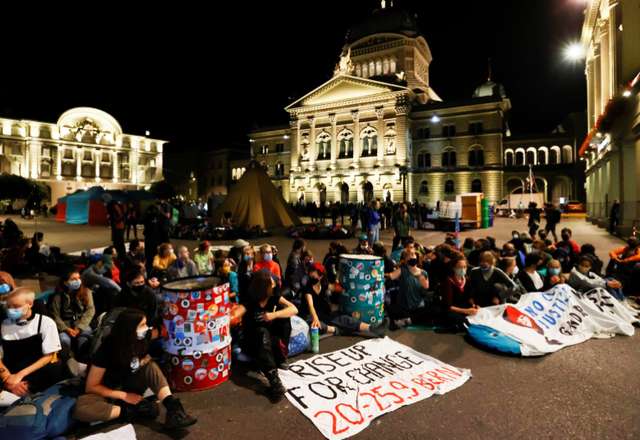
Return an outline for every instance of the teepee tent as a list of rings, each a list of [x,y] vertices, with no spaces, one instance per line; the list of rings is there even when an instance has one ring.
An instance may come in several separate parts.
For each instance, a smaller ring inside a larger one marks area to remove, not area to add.
[[[213,224],[219,224],[225,212],[230,212],[234,223],[238,226],[253,227],[258,225],[264,228],[287,227],[301,224],[300,220],[273,184],[263,168],[259,164],[252,162],[244,174],[232,188],[224,202],[216,208],[212,215]]]

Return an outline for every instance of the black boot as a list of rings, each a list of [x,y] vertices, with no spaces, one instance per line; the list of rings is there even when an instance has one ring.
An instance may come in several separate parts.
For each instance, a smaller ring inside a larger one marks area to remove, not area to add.
[[[196,418],[187,414],[184,409],[180,400],[172,395],[168,395],[163,401],[163,405],[166,407],[167,411],[164,429],[169,430],[184,428],[192,425],[198,422]]]
[[[270,386],[267,394],[272,402],[276,403],[282,400],[286,391],[279,378],[276,368],[266,373],[267,378]]]

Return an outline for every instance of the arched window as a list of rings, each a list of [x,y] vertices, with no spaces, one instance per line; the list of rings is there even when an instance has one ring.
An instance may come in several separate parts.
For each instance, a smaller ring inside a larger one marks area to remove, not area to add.
[[[562,163],[572,163],[573,161],[573,154],[572,147],[568,145],[566,145],[562,147]]]
[[[442,166],[446,168],[455,168],[457,165],[456,154],[455,150],[451,149],[452,150],[446,150],[442,155]]]
[[[339,147],[339,158],[353,158],[353,132],[347,129],[343,129],[337,136],[337,140]]]
[[[445,194],[454,194],[455,192],[455,188],[454,181],[452,180],[447,180],[445,184]]]
[[[391,73],[395,73],[396,71],[396,62],[395,58],[391,58],[390,61],[390,71]]]
[[[516,151],[515,158],[515,165],[518,166],[524,166],[525,164],[525,155],[524,150],[520,149]]]
[[[383,75],[382,74],[382,61],[378,59],[376,62],[376,69],[375,71],[377,76]]]
[[[426,152],[422,152],[418,154],[417,161],[418,168],[427,168],[431,167],[431,157],[430,153]]]
[[[547,165],[548,163],[548,152],[546,147],[542,147],[537,151],[538,159],[538,164],[541,165]]]
[[[484,166],[484,156],[482,147],[474,147],[469,151],[468,164],[471,167],[480,167]]]
[[[364,157],[377,156],[377,147],[378,141],[377,130],[370,126],[366,126],[361,132],[360,136],[362,148],[361,156]]]
[[[362,77],[367,78],[368,76],[368,66],[365,62],[362,66]]]
[[[383,61],[383,74],[385,75],[389,74],[389,59],[385,58]]]
[[[419,194],[423,195],[427,195],[428,193],[428,184],[426,180],[423,180],[420,184],[419,190]]]
[[[535,165],[537,164],[536,151],[533,147],[527,149],[526,154],[526,165]]]
[[[275,175],[276,177],[280,177],[284,176],[284,164],[281,162],[277,162],[275,166]]]
[[[514,165],[514,152],[511,150],[506,150],[505,153],[505,165],[510,167]]]
[[[317,149],[318,153],[317,160],[326,160],[330,159],[331,153],[331,137],[329,133],[322,131],[316,138]]]
[[[357,64],[355,67],[355,72],[356,76],[362,76],[362,69],[360,64]]]
[[[372,59],[369,63],[369,77],[374,76],[375,76],[375,63]]]
[[[552,146],[550,150],[549,164],[560,164],[560,148],[557,146]]]
[[[471,192],[478,192],[476,193],[482,192],[482,181],[479,179],[475,179],[472,181],[471,188]]]

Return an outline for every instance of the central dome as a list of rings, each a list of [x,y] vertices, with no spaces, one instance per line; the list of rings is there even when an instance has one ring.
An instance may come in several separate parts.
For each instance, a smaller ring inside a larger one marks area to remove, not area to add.
[[[362,38],[372,35],[383,33],[395,33],[402,34],[409,37],[416,37],[420,34],[417,22],[417,16],[399,8],[390,7],[376,10],[366,19],[350,29],[347,34],[346,38],[346,42],[350,44]]]

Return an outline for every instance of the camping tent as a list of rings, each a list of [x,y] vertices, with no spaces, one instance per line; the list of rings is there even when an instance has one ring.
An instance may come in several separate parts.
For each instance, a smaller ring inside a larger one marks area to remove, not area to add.
[[[66,223],[71,224],[80,224],[101,225],[107,224],[107,213],[102,196],[106,191],[101,187],[92,187],[85,191],[79,191],[73,194],[67,196],[66,205]]]
[[[66,219],[67,196],[63,196],[58,199],[56,207],[56,213],[55,220],[57,221],[64,222]]]
[[[225,212],[230,212],[233,220],[237,226],[252,227],[258,225],[264,228],[285,227],[302,224],[300,220],[287,203],[279,191],[273,184],[263,168],[258,164],[253,162],[241,178],[231,189],[226,199],[212,214],[213,224],[219,224]]]

